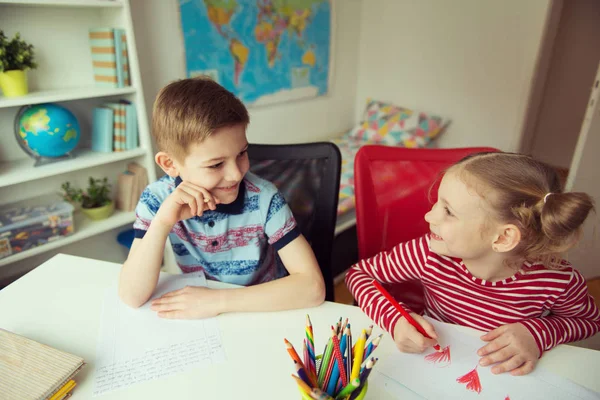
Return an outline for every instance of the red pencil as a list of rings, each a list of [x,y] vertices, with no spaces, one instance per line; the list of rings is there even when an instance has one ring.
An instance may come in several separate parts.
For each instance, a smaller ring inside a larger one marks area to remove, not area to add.
[[[414,320],[410,315],[391,295],[378,281],[374,280],[373,279],[372,283],[379,291],[400,313],[417,331],[427,338],[431,338],[426,332],[421,325]],[[437,344],[433,346],[436,351],[441,351],[441,347]]]

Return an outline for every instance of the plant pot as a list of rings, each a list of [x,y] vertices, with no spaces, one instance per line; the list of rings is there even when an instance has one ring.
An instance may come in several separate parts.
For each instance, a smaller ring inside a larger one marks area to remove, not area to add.
[[[89,218],[93,220],[100,220],[105,219],[111,216],[114,211],[114,202],[111,201],[110,203],[101,207],[93,208],[81,208],[82,213],[83,213]]]
[[[27,95],[28,91],[27,76],[25,71],[21,70],[10,70],[8,71],[0,72],[0,87],[5,97],[15,97]]]

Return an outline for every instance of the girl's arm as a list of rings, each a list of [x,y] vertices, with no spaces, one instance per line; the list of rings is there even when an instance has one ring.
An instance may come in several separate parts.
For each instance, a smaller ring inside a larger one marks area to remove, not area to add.
[[[429,252],[428,235],[400,244],[390,250],[382,252],[371,258],[360,261],[349,269],[345,279],[347,285],[356,300],[363,311],[380,326],[385,329],[393,335],[395,324],[401,316],[396,310],[372,284],[374,279],[382,283],[398,283],[413,280],[421,280],[422,271]],[[411,311],[402,304],[409,313]]]
[[[519,323],[526,327],[534,338],[538,346],[540,357],[544,351],[560,344],[581,340],[592,336],[600,331],[600,312],[592,297],[588,292],[584,277],[578,271],[573,270],[571,279],[562,295],[557,300],[552,307],[550,316],[529,319]]]

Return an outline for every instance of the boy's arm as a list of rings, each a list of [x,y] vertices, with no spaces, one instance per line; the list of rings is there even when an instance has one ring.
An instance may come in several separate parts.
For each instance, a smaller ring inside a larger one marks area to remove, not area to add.
[[[588,292],[584,277],[578,271],[573,270],[572,277],[564,292],[557,300],[551,310],[551,314],[547,317],[533,318],[519,322],[526,327],[534,338],[538,346],[540,357],[543,352],[561,344],[585,339],[592,336],[600,331],[600,312],[592,297]]]
[[[376,280],[382,283],[399,283],[412,280],[420,280],[423,268],[429,252],[428,236],[424,236],[398,245],[388,251],[383,251],[371,258],[362,260],[350,268],[345,279],[346,284],[363,311],[380,326],[394,336],[394,327],[401,315],[373,285],[371,281]],[[408,313],[412,312],[404,304],[400,303]]]
[[[286,277],[261,284],[243,288],[220,290],[223,300],[223,312],[275,311],[317,306],[323,302],[325,297],[325,286],[321,272],[311,247],[304,236],[300,235],[277,252],[289,273]]]
[[[134,225],[138,239],[134,240],[127,259],[122,268],[119,283],[119,295],[122,301],[132,307],[138,307],[144,304],[151,296],[157,284],[167,238],[172,228],[178,221],[188,219],[196,215],[201,216],[206,209],[215,209],[217,200],[206,190],[188,182],[182,182],[163,200],[155,195],[150,188],[146,188],[136,208],[136,221]]]
[[[128,257],[121,270],[119,281],[119,296],[123,302],[132,307],[137,308],[144,304],[151,296],[157,284],[166,241],[171,228],[160,224],[152,222],[144,237],[134,239]]]

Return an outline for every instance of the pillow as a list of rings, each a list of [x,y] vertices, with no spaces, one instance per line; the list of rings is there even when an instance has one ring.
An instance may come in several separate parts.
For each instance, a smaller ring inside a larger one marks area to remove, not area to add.
[[[424,112],[412,110],[389,103],[373,100],[368,98],[363,120],[346,135],[350,138],[376,144],[407,147],[426,147],[448,124],[450,120],[441,116],[428,114]]]

